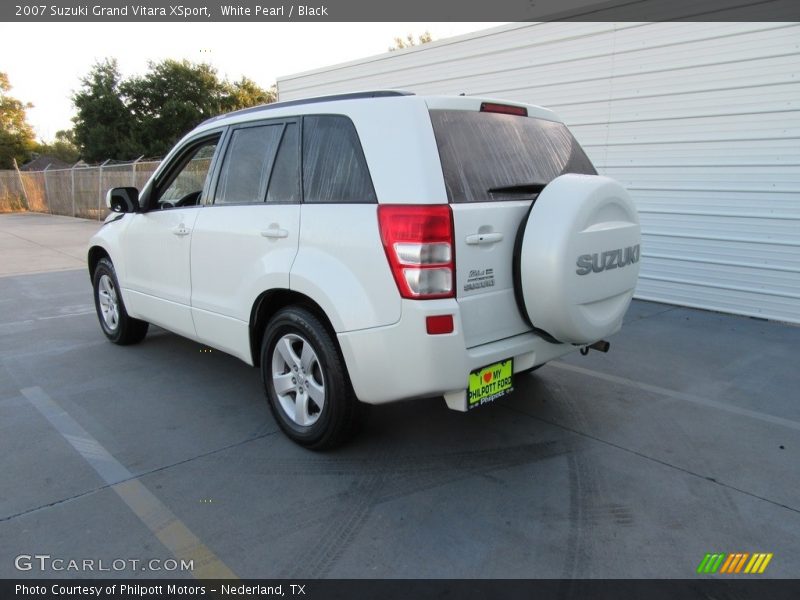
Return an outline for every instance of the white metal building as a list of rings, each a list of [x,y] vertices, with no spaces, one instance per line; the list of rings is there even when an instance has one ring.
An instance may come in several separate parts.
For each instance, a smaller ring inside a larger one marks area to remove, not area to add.
[[[569,126],[600,171],[625,183],[638,204],[643,228],[642,269],[637,294],[638,298],[800,323],[800,23],[576,23],[559,22],[514,24],[278,79],[280,100],[357,90],[395,88],[417,92],[490,96],[539,104],[555,110]]]

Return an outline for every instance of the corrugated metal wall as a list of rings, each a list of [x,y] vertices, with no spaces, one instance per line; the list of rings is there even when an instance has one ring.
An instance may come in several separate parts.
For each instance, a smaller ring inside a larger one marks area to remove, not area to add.
[[[800,323],[800,23],[546,23],[510,25],[315,71],[278,79],[280,100],[362,89],[400,88],[422,93],[486,95],[544,105],[555,110],[571,128],[600,171],[623,182],[637,201],[643,226],[642,269],[636,297],[684,305]]]

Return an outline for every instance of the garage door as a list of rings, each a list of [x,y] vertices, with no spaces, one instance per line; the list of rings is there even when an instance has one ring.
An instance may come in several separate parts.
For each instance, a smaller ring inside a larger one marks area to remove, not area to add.
[[[795,23],[547,23],[509,25],[303,74],[280,78],[278,85],[281,100],[361,89],[399,88],[424,93],[483,95],[535,103],[552,108],[566,121],[601,173],[617,178],[629,188],[640,210],[643,231],[642,268],[636,297],[800,324],[800,26]]]

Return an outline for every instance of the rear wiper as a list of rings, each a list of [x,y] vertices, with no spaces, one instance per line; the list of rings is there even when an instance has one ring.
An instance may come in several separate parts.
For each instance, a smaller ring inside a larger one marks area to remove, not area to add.
[[[546,186],[546,184],[540,183],[525,183],[521,184],[515,184],[504,186],[490,188],[486,191],[491,194],[496,193],[525,194],[539,194]]]

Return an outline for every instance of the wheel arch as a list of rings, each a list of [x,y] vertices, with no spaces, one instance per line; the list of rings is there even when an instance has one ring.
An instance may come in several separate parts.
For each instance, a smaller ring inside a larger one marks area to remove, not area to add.
[[[94,245],[88,250],[87,261],[90,279],[93,278],[97,265],[102,258],[107,258],[111,260],[109,252],[103,247],[99,245]]]
[[[281,309],[291,305],[304,308],[319,318],[331,336],[341,353],[336,332],[329,317],[318,303],[308,296],[296,291],[281,288],[264,291],[257,297],[252,305],[249,326],[249,335],[250,351],[253,365],[258,367],[260,360],[261,342],[267,325],[272,317]]]

